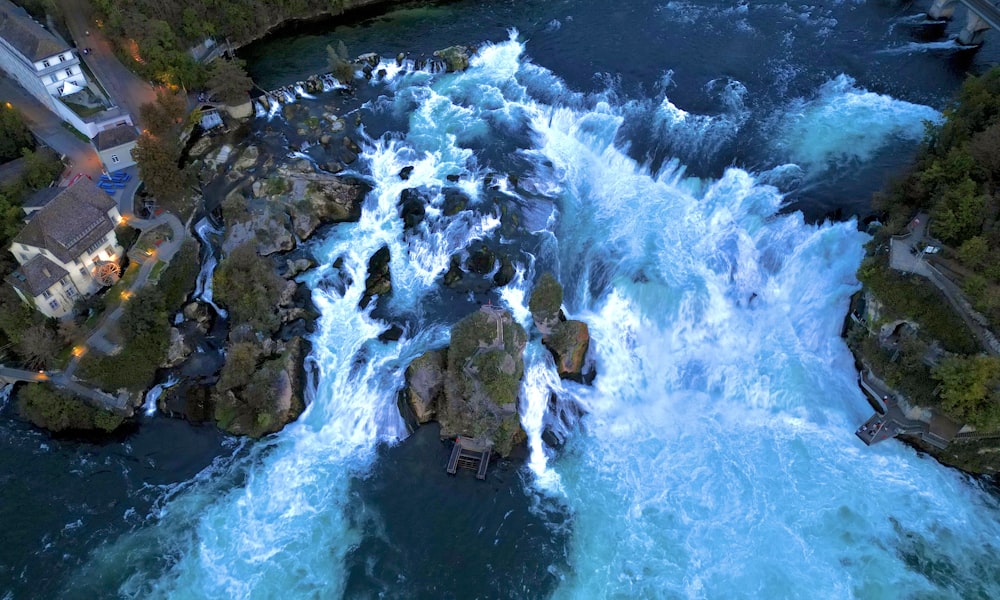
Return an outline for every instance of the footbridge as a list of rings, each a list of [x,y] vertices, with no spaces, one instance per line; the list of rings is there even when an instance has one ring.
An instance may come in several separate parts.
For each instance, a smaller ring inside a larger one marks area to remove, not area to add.
[[[947,20],[953,17],[957,4],[963,4],[967,10],[967,18],[966,25],[959,34],[957,41],[961,44],[971,46],[978,46],[982,43],[986,33],[989,29],[1000,29],[1000,1],[984,0],[933,0],[932,7],[926,12],[929,18],[937,20]]]

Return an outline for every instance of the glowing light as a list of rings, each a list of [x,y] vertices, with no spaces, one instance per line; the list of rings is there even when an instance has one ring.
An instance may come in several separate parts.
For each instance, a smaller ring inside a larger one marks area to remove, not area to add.
[[[129,290],[123,290],[120,295],[122,301],[128,301],[133,295],[133,293]]]
[[[72,351],[72,355],[75,357],[79,357],[86,353],[86,348],[83,346],[75,346]]]

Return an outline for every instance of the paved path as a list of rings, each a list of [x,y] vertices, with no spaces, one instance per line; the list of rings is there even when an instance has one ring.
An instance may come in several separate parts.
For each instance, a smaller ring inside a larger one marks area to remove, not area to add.
[[[894,269],[923,276],[931,281],[945,296],[951,306],[960,317],[986,352],[995,356],[1000,355],[1000,342],[989,328],[987,319],[973,308],[959,287],[928,262],[922,250],[928,245],[941,245],[940,242],[926,236],[925,232],[929,216],[925,213],[920,213],[909,225],[910,233],[904,237],[893,237],[890,241],[890,266]]]
[[[79,50],[80,57],[87,65],[111,97],[112,102],[130,112],[134,122],[139,125],[139,108],[141,104],[155,101],[155,90],[148,81],[144,81],[125,67],[114,53],[110,42],[96,25],[93,8],[88,0],[58,0],[65,16],[67,26]],[[91,48],[90,53],[86,55],[82,53],[83,48]]]
[[[96,152],[92,146],[77,137],[62,125],[62,120],[15,82],[4,75],[0,75],[0,99],[11,104],[21,112],[32,132],[47,145],[60,154],[66,155],[72,162],[72,174],[83,173],[96,179],[102,172],[103,168]]]

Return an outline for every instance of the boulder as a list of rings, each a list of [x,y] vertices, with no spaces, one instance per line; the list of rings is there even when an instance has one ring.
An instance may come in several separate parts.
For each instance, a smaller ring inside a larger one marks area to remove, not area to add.
[[[414,166],[406,166],[401,169],[398,175],[401,180],[408,180],[414,170]]]
[[[448,72],[463,71],[469,67],[469,48],[461,45],[456,45],[441,50],[435,51],[433,54],[444,61]]]
[[[407,188],[401,192],[399,201],[400,215],[404,223],[404,229],[409,229],[414,227],[422,221],[425,215],[424,201],[419,191],[413,188]]]
[[[245,149],[234,163],[231,169],[238,171],[245,171],[253,167],[257,164],[260,154],[259,150],[256,146],[250,145]]]
[[[506,256],[502,256],[500,259],[500,266],[493,278],[494,283],[497,287],[501,287],[505,286],[512,281],[516,273],[514,265],[510,258]]]
[[[185,320],[195,322],[197,328],[202,334],[206,333],[210,330],[213,316],[213,312],[208,305],[200,302],[191,302],[183,308],[183,316]]]
[[[360,303],[361,308],[365,308],[373,297],[385,295],[391,292],[392,287],[391,282],[391,275],[389,265],[391,258],[388,246],[382,246],[370,259],[368,265],[368,275],[365,282],[365,292]]]
[[[417,420],[421,424],[434,420],[438,400],[443,395],[446,369],[446,350],[433,350],[425,353],[410,363],[406,370],[406,398]]]
[[[185,361],[191,353],[192,349],[186,342],[184,337],[176,327],[170,327],[170,338],[166,360],[160,366],[163,368],[172,368]]]
[[[464,272],[461,267],[461,260],[456,254],[451,257],[449,269],[443,276],[443,283],[449,287],[456,287],[461,283],[464,276]]]
[[[557,324],[550,335],[543,337],[543,345],[553,354],[559,376],[564,379],[568,379],[583,383],[590,379],[585,371],[586,357],[590,342],[589,329],[586,323],[576,320],[567,320]]]
[[[535,325],[543,335],[549,335],[561,320],[561,307],[563,296],[563,291],[562,287],[551,273],[545,273],[538,280],[529,300],[529,308]]]
[[[482,275],[486,275],[492,271],[496,262],[495,254],[485,244],[480,244],[477,248],[471,251],[465,265],[468,271]]]
[[[286,260],[286,268],[282,276],[287,279],[291,279],[315,266],[315,262],[307,257],[294,260]]]

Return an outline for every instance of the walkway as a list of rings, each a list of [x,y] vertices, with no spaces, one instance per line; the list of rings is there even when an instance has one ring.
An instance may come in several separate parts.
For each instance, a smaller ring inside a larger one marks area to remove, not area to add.
[[[102,173],[103,167],[95,150],[88,142],[83,141],[63,126],[61,119],[28,93],[15,82],[4,75],[0,74],[0,96],[5,102],[9,102],[21,113],[32,132],[43,142],[58,153],[67,156],[72,163],[72,174],[83,173],[95,179]]]
[[[78,54],[111,97],[112,102],[125,109],[133,116],[133,121],[139,124],[139,108],[142,104],[155,101],[155,90],[153,86],[130,71],[118,59],[110,42],[96,24],[91,3],[85,0],[59,0],[69,30],[79,50]],[[83,48],[91,48],[87,56],[82,53]]]
[[[936,415],[928,422],[910,418],[898,404],[896,392],[882,381],[876,378],[866,369],[861,372],[858,379],[859,385],[875,406],[881,408],[856,431],[856,435],[869,446],[900,435],[911,435],[939,448],[945,448],[959,430],[958,425],[943,417]]]
[[[980,345],[988,353],[995,356],[1000,355],[1000,342],[989,328],[987,319],[973,308],[959,287],[925,259],[924,249],[929,245],[942,245],[925,234],[929,215],[920,212],[909,225],[910,232],[906,235],[890,238],[890,267],[896,270],[916,274],[927,278],[944,294],[950,305],[965,323]]]
[[[958,0],[970,10],[978,15],[995,30],[1000,30],[1000,9],[994,3],[987,0]]]
[[[165,224],[171,228],[171,239],[157,248],[154,255],[143,263],[135,279],[128,290],[132,296],[145,286],[154,267],[160,262],[169,263],[184,241],[187,235],[186,229],[175,215],[165,212],[152,219],[129,218],[130,225],[140,230],[147,230]],[[66,369],[66,374],[72,376],[78,366],[80,357],[92,349],[104,354],[112,354],[120,349],[106,338],[109,330],[117,325],[123,313],[126,300],[113,310],[105,315],[83,344],[84,352],[74,355]]]

